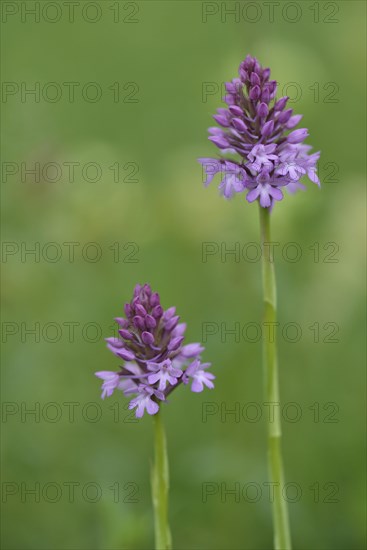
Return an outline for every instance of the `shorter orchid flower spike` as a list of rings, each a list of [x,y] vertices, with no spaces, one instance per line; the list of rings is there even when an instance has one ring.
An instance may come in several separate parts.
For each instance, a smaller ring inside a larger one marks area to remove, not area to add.
[[[214,388],[214,375],[208,371],[209,363],[201,363],[201,354],[205,348],[199,343],[184,344],[185,323],[180,323],[174,307],[165,310],[161,307],[159,294],[153,292],[148,284],[136,285],[132,301],[124,306],[125,318],[119,316],[115,319],[119,326],[118,337],[106,338],[107,346],[123,363],[119,372],[103,371],[96,372],[95,375],[102,380],[102,399],[111,396],[115,390],[121,390],[126,396],[133,395],[128,407],[135,410],[136,417],[141,418],[146,411],[150,416],[159,412],[160,405],[174,389],[182,383],[186,385],[191,381],[191,390],[196,393],[203,391],[205,386],[210,389]]]

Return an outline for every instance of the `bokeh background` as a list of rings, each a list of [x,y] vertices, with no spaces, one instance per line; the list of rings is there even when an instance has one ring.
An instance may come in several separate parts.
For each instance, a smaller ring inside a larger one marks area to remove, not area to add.
[[[103,2],[76,2],[73,18],[63,2],[2,2],[3,160],[2,190],[5,227],[3,231],[3,359],[2,386],[3,514],[2,547],[6,550],[83,550],[148,549],[154,547],[149,475],[152,453],[152,420],[148,417],[137,423],[127,414],[125,398],[117,394],[102,403],[95,371],[117,369],[116,358],[106,350],[103,339],[114,331],[113,322],[137,282],[150,282],[166,307],[174,304],[188,325],[188,341],[201,341],[208,322],[217,334],[206,336],[205,360],[212,362],[217,377],[215,390],[196,395],[181,387],[164,409],[169,449],[171,478],[170,517],[175,549],[268,549],[273,545],[266,463],[266,431],[261,362],[261,342],[226,334],[224,330],[262,321],[260,264],[248,256],[221,256],[221,251],[258,242],[258,210],[241,195],[228,202],[219,197],[215,184],[204,190],[198,157],[217,153],[206,135],[216,108],[221,106],[221,83],[235,77],[238,65],[247,53],[257,56],[292,98],[295,111],[304,113],[304,125],[310,129],[309,143],[322,152],[320,164],[321,190],[309,182],[307,190],[278,203],[272,217],[273,240],[278,242],[277,267],[280,331],[286,323],[296,323],[302,332],[297,342],[293,333],[279,339],[282,402],[297,404],[285,409],[283,449],[289,492],[294,547],[300,549],[364,549],[365,482],[364,265],[365,37],[365,3],[359,1],[275,3],[173,1]],[[282,253],[288,242],[297,243],[302,255],[295,263]],[[210,241],[219,251],[203,261],[202,248]],[[261,418],[254,422],[250,402],[261,408]],[[73,261],[64,243],[76,243]],[[205,482],[215,494],[202,499]],[[40,17],[27,15],[25,7],[40,10]],[[69,163],[75,163],[75,178],[68,176]],[[207,402],[214,412],[202,421]],[[37,166],[41,177],[24,172]],[[24,92],[39,86],[39,97]],[[25,251],[39,246],[39,257]],[[225,414],[236,406],[241,415]],[[67,95],[74,85],[74,101]],[[93,102],[96,89],[103,95]]]

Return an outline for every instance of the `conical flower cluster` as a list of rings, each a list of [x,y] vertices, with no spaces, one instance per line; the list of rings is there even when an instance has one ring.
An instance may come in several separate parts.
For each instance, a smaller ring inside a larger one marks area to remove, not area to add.
[[[119,338],[112,337],[107,339],[107,346],[115,355],[124,361],[119,372],[101,371],[95,374],[104,381],[102,387],[102,397],[111,396],[115,389],[120,389],[127,395],[135,395],[129,405],[130,409],[136,408],[136,417],[142,417],[145,411],[152,415],[158,412],[160,403],[182,382],[187,385],[191,381],[191,391],[202,392],[204,387],[213,388],[214,375],[208,372],[209,363],[201,363],[200,355],[204,350],[200,343],[183,344],[186,324],[179,322],[175,306],[163,311],[158,293],[153,292],[148,284],[135,286],[133,300],[124,306],[125,318],[115,318],[119,326]]]
[[[247,199],[250,203],[258,199],[262,207],[272,207],[275,201],[283,200],[283,186],[291,192],[304,187],[299,181],[306,173],[312,182],[319,184],[316,167],[320,152],[309,154],[311,147],[303,143],[308,135],[308,130],[304,128],[294,130],[303,116],[293,114],[293,110],[287,107],[288,96],[276,100],[277,84],[275,80],[270,80],[270,69],[261,67],[256,58],[248,56],[239,66],[239,77],[226,84],[227,95],[223,98],[228,108],[220,108],[213,118],[222,128],[215,127],[209,128],[210,139],[220,150],[223,156],[219,159],[207,158],[198,159],[205,168],[206,176],[205,184],[208,185],[217,173],[223,174],[219,188],[224,198],[230,198],[235,193],[247,191]],[[230,159],[228,155],[236,155]]]

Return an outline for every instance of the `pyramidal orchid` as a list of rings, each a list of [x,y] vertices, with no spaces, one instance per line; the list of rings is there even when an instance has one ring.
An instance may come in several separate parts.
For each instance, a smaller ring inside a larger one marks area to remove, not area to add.
[[[276,202],[282,200],[284,188],[291,193],[305,188],[300,180],[305,175],[318,186],[317,163],[321,153],[310,153],[311,147],[303,142],[309,136],[306,128],[295,129],[302,119],[302,115],[295,114],[287,107],[288,97],[277,98],[277,82],[270,79],[270,69],[262,67],[256,58],[249,56],[239,65],[239,77],[226,84],[225,108],[219,108],[214,118],[220,127],[209,127],[210,139],[220,151],[219,158],[199,158],[205,172],[205,185],[209,184],[217,174],[222,174],[219,188],[221,195],[228,199],[236,193],[246,192],[247,202],[259,202],[262,255],[264,318],[264,326],[276,326],[277,308],[273,248],[267,245],[271,242],[270,227],[271,212]],[[281,424],[276,338],[269,339],[263,334],[263,355],[265,378],[265,397],[269,406],[273,406],[274,417],[268,419],[268,456],[269,476],[274,488],[274,497],[272,501],[272,510],[274,529],[274,549],[291,550],[291,540],[287,504],[283,496],[284,478],[281,448]]]
[[[168,463],[165,434],[160,413],[161,404],[167,401],[167,397],[181,384],[190,386],[192,391],[196,393],[203,391],[205,387],[210,389],[214,388],[214,375],[208,371],[210,364],[201,362],[201,357],[204,347],[199,343],[184,343],[186,327],[186,323],[180,323],[175,307],[171,307],[166,310],[161,306],[159,294],[153,291],[148,284],[135,286],[132,300],[124,306],[125,317],[119,317],[115,319],[119,326],[118,337],[107,338],[107,346],[122,363],[118,372],[100,371],[95,373],[98,378],[102,379],[102,399],[109,397],[118,389],[131,398],[128,409],[135,409],[136,418],[140,418],[145,414],[154,415],[155,425],[155,461],[152,470],[152,488],[155,525],[156,548],[169,550],[171,546],[171,537],[168,522]]]
[[[287,108],[288,96],[276,98],[277,84],[275,80],[270,80],[270,69],[261,67],[256,58],[249,56],[239,65],[239,76],[226,84],[227,95],[223,98],[228,108],[219,108],[213,118],[221,127],[209,127],[209,138],[218,148],[221,154],[220,158],[202,158],[198,159],[205,169],[205,185],[209,184],[217,173],[221,174],[220,193],[229,200],[235,193],[246,192],[246,198],[248,202],[258,201],[263,208],[273,207],[274,203],[283,199],[283,188],[291,193],[304,187],[300,180],[305,174],[315,184],[320,185],[317,173],[317,162],[320,156],[319,152],[309,154],[312,147],[303,143],[308,136],[308,130],[304,128],[295,129],[302,119],[302,115],[293,114],[293,109]]]
[[[96,372],[96,376],[103,380],[102,389],[102,398],[111,396],[115,390],[120,390],[127,396],[135,395],[129,405],[129,409],[135,409],[138,419],[146,412],[152,416],[158,412],[161,404],[175,388],[182,384],[191,384],[192,392],[200,392],[206,387],[212,389],[215,376],[206,370],[211,366],[207,363],[202,364],[200,357],[205,348],[199,343],[184,344],[186,324],[180,322],[174,306],[163,311],[158,293],[152,291],[149,285],[135,285],[133,300],[124,306],[125,318],[120,317],[115,319],[119,326],[118,337],[107,338],[107,346],[122,362],[119,372],[102,371]]]

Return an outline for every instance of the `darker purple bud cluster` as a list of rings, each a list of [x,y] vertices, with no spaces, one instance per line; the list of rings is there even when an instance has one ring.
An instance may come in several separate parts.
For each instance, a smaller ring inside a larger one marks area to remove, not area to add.
[[[119,326],[118,338],[112,337],[107,339],[107,346],[114,354],[125,362],[122,366],[120,372],[100,371],[95,374],[104,381],[102,387],[102,398],[112,395],[114,389],[121,389],[126,395],[137,394],[130,403],[129,408],[136,408],[136,416],[141,417],[146,409],[149,414],[155,414],[159,409],[159,405],[178,384],[192,382],[191,390],[195,392],[202,391],[205,386],[213,388],[214,375],[205,371],[211,364],[202,364],[199,357],[204,349],[199,343],[183,344],[186,325],[179,322],[175,307],[164,310],[161,305],[159,295],[151,290],[150,285],[135,286],[133,299],[124,306],[125,318],[115,318]]]
[[[234,193],[248,190],[247,199],[250,203],[258,199],[262,207],[272,207],[274,202],[283,198],[281,187],[285,187],[291,192],[304,187],[299,181],[302,176],[307,174],[311,181],[319,185],[316,168],[320,153],[308,154],[311,147],[301,143],[309,136],[306,128],[292,130],[300,121],[303,115],[294,115],[293,110],[287,107],[288,97],[276,98],[277,82],[270,79],[270,69],[261,67],[256,58],[248,56],[239,66],[239,77],[226,84],[226,94],[224,98],[227,108],[219,108],[213,118],[222,128],[215,127],[209,128],[209,138],[220,150],[223,156],[219,159],[205,158],[199,159],[206,171],[206,185],[218,172],[222,173],[222,180],[219,188],[224,198],[230,198]],[[227,155],[236,155],[229,159]]]

